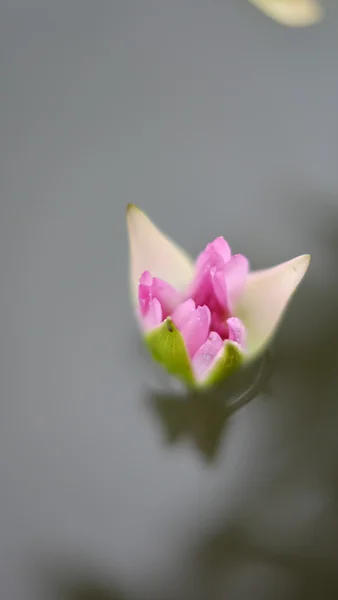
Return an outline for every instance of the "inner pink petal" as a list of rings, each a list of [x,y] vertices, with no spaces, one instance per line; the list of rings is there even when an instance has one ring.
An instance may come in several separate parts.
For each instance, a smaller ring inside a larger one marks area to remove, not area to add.
[[[189,296],[193,298],[197,306],[198,305],[203,305],[207,303],[209,304],[209,300],[212,293],[212,287],[211,282],[210,271],[206,270],[199,273],[193,283],[192,288],[189,292]]]
[[[216,269],[212,269],[211,274],[213,290],[218,302],[220,306],[225,311],[229,311],[229,304],[228,295],[225,278],[224,270],[216,271]]]
[[[225,285],[227,292],[231,311],[244,289],[249,270],[249,263],[246,257],[240,254],[237,254],[232,257],[230,261],[226,264],[224,268]]]
[[[153,281],[153,278],[150,273],[149,271],[144,271],[141,276],[139,282],[140,285],[152,286],[151,285]]]
[[[162,307],[163,319],[165,319],[174,309],[177,305],[180,299],[180,295],[171,285],[160,279],[155,277],[153,280],[151,288],[152,296],[158,299]]]
[[[209,308],[206,306],[198,306],[193,312],[191,316],[183,327],[181,331],[190,357],[193,357],[198,349],[206,340],[209,334],[211,317]]]
[[[226,323],[228,327],[228,337],[230,341],[233,341],[239,344],[241,348],[244,348],[246,341],[246,330],[244,325],[241,320],[235,317],[230,317],[232,318],[227,319]]]
[[[207,372],[211,367],[217,355],[220,351],[223,345],[222,339],[216,332],[212,331],[205,342],[197,351],[192,361],[195,374],[198,379],[202,379],[206,376]]]
[[[140,277],[139,290],[138,290],[141,313],[144,314],[145,301],[150,293],[150,298],[156,298],[159,302],[161,306],[163,319],[170,315],[179,302],[180,300],[180,295],[170,284],[158,278],[153,278],[149,272],[150,271],[144,271]]]
[[[146,330],[150,330],[154,328],[159,326],[162,322],[163,318],[162,317],[162,309],[159,301],[155,297],[154,299],[150,299],[148,303],[148,307],[146,312],[143,316],[143,325]]]
[[[193,369],[198,379],[205,377],[227,341],[237,343],[242,349],[246,342],[246,331],[244,325],[238,318],[230,316],[244,288],[249,270],[248,260],[242,255],[238,254],[231,257],[231,250],[224,238],[219,237],[209,244],[199,256],[196,262],[195,277],[186,292],[184,302],[181,294],[166,282],[151,275],[149,271],[145,271],[141,276],[138,290],[140,314],[143,326],[147,330],[157,327],[169,316],[181,332],[189,355],[192,359]]]
[[[147,313],[149,308],[149,304],[151,299],[151,293],[150,288],[148,285],[142,284],[140,283],[138,290],[139,303],[141,315],[144,317]]]
[[[222,314],[214,310],[211,314],[211,330],[216,332],[220,335],[222,339],[224,339],[228,337],[228,327],[225,319]]]
[[[207,260],[199,266],[196,264],[196,274],[187,294],[195,300],[196,305],[201,305],[208,304],[213,295],[212,277],[211,274],[214,270],[224,269],[224,263],[221,257],[217,253],[213,252],[207,257]]]
[[[224,262],[225,263],[226,263],[230,260],[231,256],[231,250],[229,245],[227,241],[221,236],[217,238],[212,242],[212,244],[213,250],[217,252],[222,258]]]
[[[188,299],[188,300],[184,302],[177,307],[172,314],[172,319],[177,328],[181,330],[188,321],[192,315],[195,310],[195,303],[192,299]]]
[[[213,255],[217,255],[224,265],[226,263],[231,259],[231,251],[228,243],[224,239],[223,237],[218,237],[212,242],[208,244],[205,249],[198,257],[196,261],[196,269],[199,270],[206,262]]]

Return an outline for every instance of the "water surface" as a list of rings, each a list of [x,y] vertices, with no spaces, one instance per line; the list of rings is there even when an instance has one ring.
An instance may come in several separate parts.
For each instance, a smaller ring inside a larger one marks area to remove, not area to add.
[[[172,599],[225,598],[241,600],[336,598],[338,594],[337,560],[338,292],[336,269],[338,258],[337,83],[338,8],[327,1],[327,20],[314,28],[296,31],[277,26],[244,1],[125,0],[112,2],[19,0],[0,5],[0,150],[1,154],[0,263],[1,275],[0,308],[0,596],[6,600],[71,599]],[[247,254],[254,269],[267,267],[304,253],[312,253],[312,263],[265,361],[205,399],[176,397],[167,378],[151,364],[139,341],[128,300],[125,205],[134,201],[193,255],[215,236],[225,235],[235,252]],[[231,412],[228,403],[254,384],[251,395]]]

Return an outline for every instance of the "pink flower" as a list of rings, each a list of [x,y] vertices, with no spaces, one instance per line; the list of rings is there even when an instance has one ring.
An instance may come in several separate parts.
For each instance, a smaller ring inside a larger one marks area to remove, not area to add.
[[[196,261],[194,278],[185,291],[178,291],[168,283],[151,275],[148,271],[144,271],[140,277],[138,289],[139,313],[142,328],[147,332],[157,328],[169,317],[182,335],[195,377],[199,381],[205,377],[223,350],[223,346],[227,340],[234,342],[241,350],[245,350],[245,327],[239,319],[233,316],[233,309],[244,288],[248,274],[249,266],[247,259],[241,255],[231,256],[231,251],[226,241],[221,236],[207,246]]]
[[[244,361],[251,359],[264,349],[277,326],[288,302],[307,269],[310,257],[306,254],[271,269],[250,273],[248,259],[240,254],[232,255],[230,247],[222,236],[207,245],[194,263],[185,253],[159,231],[146,215],[133,205],[128,205],[127,216],[131,257],[131,289],[136,313],[147,344],[154,357],[171,373],[184,380],[188,385],[203,386],[209,385],[227,376]]]

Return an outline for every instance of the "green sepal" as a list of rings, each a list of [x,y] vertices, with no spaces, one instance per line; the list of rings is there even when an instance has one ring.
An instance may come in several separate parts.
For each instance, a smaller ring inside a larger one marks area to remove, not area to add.
[[[199,387],[208,387],[219,383],[231,375],[243,364],[244,356],[237,344],[228,341],[225,342],[222,356],[217,361],[217,362],[206,378],[206,379],[198,383]]]
[[[215,385],[231,375],[236,370],[242,365],[244,357],[243,354],[237,345],[229,341],[225,343],[223,353],[215,365],[206,378],[202,381],[196,380],[192,368],[191,362],[182,335],[169,316],[160,326],[145,335],[145,342],[153,357],[167,372],[183,381],[188,387],[203,388]]]
[[[145,342],[153,357],[159,363],[171,374],[182,380],[187,386],[192,387],[196,385],[196,381],[193,372],[189,356],[182,335],[169,316],[160,326],[145,335]]]

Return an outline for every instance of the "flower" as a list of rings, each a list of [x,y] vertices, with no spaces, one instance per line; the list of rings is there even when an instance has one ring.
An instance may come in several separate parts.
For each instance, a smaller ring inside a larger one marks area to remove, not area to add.
[[[251,360],[263,351],[270,340],[292,295],[306,272],[310,261],[310,255],[303,255],[272,268],[250,273],[248,259],[240,254],[232,255],[230,247],[222,236],[207,245],[195,262],[157,228],[143,212],[134,205],[127,205],[127,222],[130,250],[130,281],[133,304],[144,339],[154,358],[170,373],[181,379],[190,387],[204,387],[215,383],[228,376],[244,362]]]
[[[268,16],[284,25],[292,27],[304,27],[313,25],[323,18],[323,9],[316,0],[248,0],[254,5],[263,11]]]

